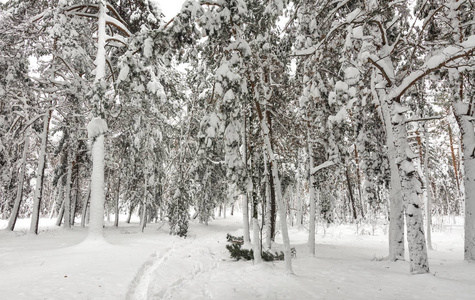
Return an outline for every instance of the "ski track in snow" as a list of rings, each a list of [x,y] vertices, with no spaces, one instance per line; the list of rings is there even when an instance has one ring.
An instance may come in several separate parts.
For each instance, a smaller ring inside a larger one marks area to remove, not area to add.
[[[127,300],[131,300],[148,299],[148,293],[149,287],[153,278],[154,273],[160,266],[164,262],[165,262],[174,248],[174,244],[173,247],[166,249],[160,256],[159,253],[161,251],[157,251],[153,254],[150,257],[141,267],[137,273],[137,274],[131,283],[128,291],[126,297]]]
[[[131,283],[126,298],[128,300],[157,299],[172,299],[177,292],[179,293],[181,288],[191,282],[195,279],[205,275],[219,266],[219,257],[215,254],[211,248],[203,246],[208,244],[203,241],[207,239],[217,240],[216,236],[217,232],[209,231],[197,239],[195,235],[190,238],[180,240],[162,254],[157,251],[144,263]],[[201,291],[201,295],[207,299],[214,299],[204,285]]]

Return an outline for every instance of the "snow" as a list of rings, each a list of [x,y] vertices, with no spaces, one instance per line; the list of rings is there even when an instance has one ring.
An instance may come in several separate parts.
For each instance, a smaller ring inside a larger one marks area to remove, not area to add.
[[[149,37],[150,38],[145,39],[144,44],[144,55],[145,57],[150,58],[152,56],[153,50],[153,39]]]
[[[353,32],[352,33],[354,38],[357,39],[363,39],[364,36],[363,31],[363,26],[357,26],[353,28]]]
[[[99,118],[101,117],[96,117],[92,119],[91,120],[87,125],[88,137],[90,139],[92,139],[96,137],[101,134],[105,133],[108,131],[108,127],[106,121],[106,120]]]
[[[350,85],[352,85],[357,84],[360,78],[360,73],[358,69],[354,67],[349,67],[344,70],[345,81]]]
[[[385,224],[374,225],[336,225],[324,226],[318,223],[316,238],[316,258],[307,255],[307,230],[290,229],[291,244],[297,249],[297,257],[292,260],[296,276],[286,276],[284,262],[254,264],[230,259],[226,249],[226,233],[241,235],[242,215],[236,214],[225,219],[218,218],[207,226],[194,221],[190,225],[190,234],[186,240],[168,234],[168,226],[160,223],[150,224],[142,235],[137,219],[130,224],[121,223],[117,229],[107,225],[105,231],[106,242],[99,247],[81,242],[87,236],[87,229],[75,227],[71,230],[56,228],[53,221],[48,219],[40,219],[41,232],[38,236],[26,234],[29,221],[23,219],[18,222],[19,232],[0,231],[0,278],[3,299],[225,299],[446,299],[455,297],[459,299],[472,299],[475,292],[475,270],[471,264],[463,261],[463,221],[459,219],[434,217],[433,243],[435,250],[429,252],[432,273],[425,275],[409,275],[407,261],[390,262],[382,259],[387,253],[387,228]],[[6,222],[1,220],[0,228],[5,228]],[[281,243],[281,235],[277,235],[276,243]],[[274,244],[273,249],[280,249],[281,244]]]
[[[337,81],[335,84],[335,89],[336,91],[340,91],[347,92],[348,88],[348,84],[342,81]]]
[[[119,82],[122,81],[126,80],[129,73],[130,68],[129,67],[128,65],[124,65],[120,71],[119,75],[118,76],[118,80]]]
[[[318,166],[311,169],[311,174],[315,174],[316,173],[320,170],[334,165],[334,162],[332,161],[327,161],[319,165]]]
[[[354,19],[358,17],[358,16],[361,12],[361,9],[358,8],[356,9],[347,15],[346,20],[347,23],[349,23],[353,22]]]

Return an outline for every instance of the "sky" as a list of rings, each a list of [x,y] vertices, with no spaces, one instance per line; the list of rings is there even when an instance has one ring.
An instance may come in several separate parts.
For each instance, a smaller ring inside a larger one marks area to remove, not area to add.
[[[162,11],[166,17],[166,19],[170,19],[174,17],[178,12],[181,8],[184,1],[185,0],[173,0],[175,1],[167,0],[151,0],[157,2],[162,10]],[[0,0],[0,1],[4,1],[2,0]]]
[[[158,2],[163,12],[167,18],[171,18],[180,10],[184,0],[173,0],[175,1],[167,0],[151,0],[157,2]],[[0,3],[5,3],[9,0],[0,0]]]

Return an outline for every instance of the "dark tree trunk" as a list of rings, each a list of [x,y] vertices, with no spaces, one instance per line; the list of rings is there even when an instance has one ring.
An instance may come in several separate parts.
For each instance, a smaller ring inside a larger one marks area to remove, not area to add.
[[[346,169],[346,176],[348,188],[352,211],[353,218],[356,220],[357,219],[357,215],[355,201],[353,193],[350,179],[349,175],[349,171],[347,167]]]

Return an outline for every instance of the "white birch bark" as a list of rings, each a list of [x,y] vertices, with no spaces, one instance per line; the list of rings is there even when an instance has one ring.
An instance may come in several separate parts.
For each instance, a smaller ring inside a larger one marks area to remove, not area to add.
[[[46,154],[46,148],[48,136],[49,123],[50,119],[50,110],[48,109],[44,116],[40,150],[35,187],[35,190],[33,204],[33,211],[31,217],[30,229],[30,233],[38,234],[39,219],[40,213],[41,203],[43,191],[43,182],[45,166]]]
[[[30,130],[29,126],[26,130],[23,151],[22,156],[21,167],[20,172],[18,178],[18,185],[16,197],[13,209],[12,210],[7,227],[7,229],[13,231],[18,217],[21,204],[23,196],[23,188],[25,176],[27,155],[30,141]]]

